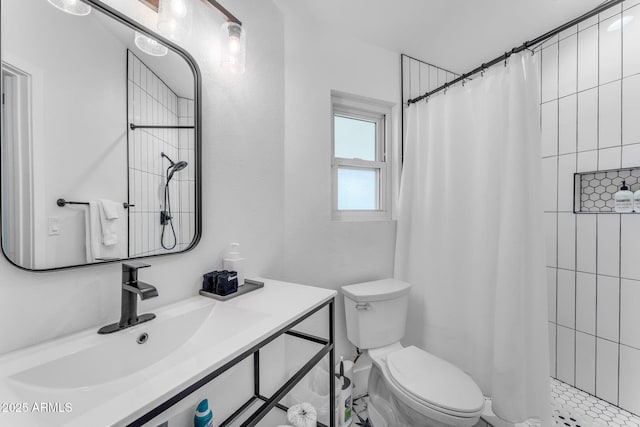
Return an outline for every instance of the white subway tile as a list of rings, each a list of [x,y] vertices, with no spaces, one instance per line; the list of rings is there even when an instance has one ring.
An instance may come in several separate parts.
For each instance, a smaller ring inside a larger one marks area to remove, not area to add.
[[[629,144],[640,143],[640,74],[623,79],[622,94],[622,144]],[[640,57],[640,51],[637,55]]]
[[[573,212],[574,206],[574,175],[576,171],[576,162],[577,158],[576,154],[569,154],[565,155],[559,156],[558,161],[558,211]]]
[[[619,403],[620,407],[637,414],[640,413],[640,381],[637,380],[640,378],[640,350],[634,348],[630,348],[626,346],[620,346],[620,366]]]
[[[583,30],[578,33],[578,90],[581,91],[587,89],[596,87],[598,84],[598,26],[596,25]]]
[[[558,267],[573,270],[575,270],[575,214],[571,213],[561,213],[558,214]]]
[[[561,44],[562,42],[562,41],[568,37],[577,33],[577,25],[575,25],[559,33],[559,38]]]
[[[596,331],[596,276],[593,274],[578,272],[576,275],[576,329],[583,332],[595,335]]]
[[[620,214],[598,214],[598,234],[597,238],[598,246],[598,259],[597,263],[598,273],[613,276],[619,276],[619,256],[620,234]]]
[[[599,338],[597,340],[596,379],[596,395],[605,400],[614,404],[618,404],[618,344]]]
[[[557,324],[573,329],[575,326],[575,308],[576,292],[575,285],[576,275],[574,271],[559,269],[557,271]]]
[[[579,332],[576,332],[576,374],[575,386],[578,388],[591,394],[595,394],[596,360],[596,338],[593,336]]]
[[[596,171],[598,167],[598,155],[597,150],[592,150],[578,153],[577,162],[577,172],[587,172]]]
[[[624,17],[633,16],[633,19],[626,24],[622,29],[623,37],[623,76],[629,76],[635,74],[640,73],[640,6],[636,6],[624,12]],[[624,2],[628,4],[628,0]]]
[[[576,237],[576,267],[578,271],[592,273],[596,273],[597,223],[597,216],[590,214],[581,214],[576,216],[576,228],[577,232]]]
[[[544,213],[545,223],[546,252],[546,265],[550,267],[556,267],[557,265],[557,213]]]
[[[620,275],[625,278],[637,280],[640,280],[640,215],[635,214],[633,215],[621,215],[621,237],[620,254],[621,260],[620,265],[621,271]],[[634,189],[637,187],[630,187]]]
[[[600,170],[617,169],[621,167],[622,151],[621,147],[612,147],[598,150],[598,169]]]
[[[598,143],[598,89],[594,88],[578,94],[578,150],[581,151],[597,149]]]
[[[559,102],[559,124],[558,128],[559,154],[563,154],[572,153],[577,151],[577,95],[574,94],[560,99]]]
[[[558,154],[558,103],[557,99],[552,101],[548,102],[541,105],[541,116],[542,124],[541,128],[542,150],[542,156],[545,157]]]
[[[623,4],[623,10],[627,10],[639,4],[640,4],[640,0],[625,0]],[[636,15],[637,17],[637,11],[635,10],[633,12],[635,17]]]
[[[615,21],[621,17],[618,15],[600,22],[600,36],[599,63],[600,67],[599,82],[601,85],[621,78],[622,54],[622,42],[621,31],[607,31],[608,27]]]
[[[597,280],[597,336],[603,338],[614,341],[618,341],[619,337],[619,300],[620,278],[598,275]]]
[[[640,143],[638,144],[628,145],[622,146],[622,168],[631,167],[636,167],[640,166]]]
[[[556,367],[557,353],[556,348],[556,344],[557,326],[553,323],[549,322],[548,325],[549,335],[548,333],[549,341],[549,348],[550,372],[550,376],[557,377]]]
[[[543,190],[543,207],[546,212],[557,211],[557,156],[542,159]]]
[[[542,97],[541,101],[544,102],[558,98],[558,48],[557,44],[553,44],[547,48],[543,49],[542,54]]]
[[[557,45],[559,38],[557,34],[545,40],[542,44],[542,48],[545,49],[550,46],[554,46]]]
[[[558,89],[560,97],[575,93],[577,90],[577,35],[574,34],[560,41],[559,46],[559,78]]]
[[[583,21],[578,24],[578,31],[582,31],[593,26],[598,24],[598,17],[597,15]]]
[[[567,384],[574,385],[575,381],[574,369],[575,365],[575,331],[571,329],[558,325],[557,328],[557,378]]]
[[[621,103],[621,81],[617,81],[600,86],[599,91],[599,148],[617,146],[621,144],[621,126],[622,122]]]
[[[640,307],[640,281],[623,279],[621,280],[620,317],[620,343],[640,349],[640,310],[637,308]]]
[[[619,19],[619,15],[622,11],[622,6],[623,5],[619,4],[608,8],[599,14],[599,19],[601,22],[611,18],[618,19]],[[608,27],[605,27],[605,31],[606,29]]]
[[[546,267],[547,275],[547,289],[548,311],[548,320],[551,322],[556,322],[557,281],[557,272],[555,268]]]

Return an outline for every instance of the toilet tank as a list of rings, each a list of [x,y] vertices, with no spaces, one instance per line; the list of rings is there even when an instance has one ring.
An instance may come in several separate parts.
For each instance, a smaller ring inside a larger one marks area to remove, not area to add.
[[[406,324],[410,284],[396,279],[386,279],[344,286],[341,288],[344,295],[347,332],[348,340],[361,349],[369,349],[381,347],[397,342],[404,336]]]

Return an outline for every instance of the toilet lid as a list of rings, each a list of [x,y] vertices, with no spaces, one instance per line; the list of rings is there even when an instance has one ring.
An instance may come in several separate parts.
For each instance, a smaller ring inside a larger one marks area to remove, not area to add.
[[[481,391],[471,377],[452,364],[413,346],[410,346],[387,355],[387,365],[391,375],[398,385],[415,398],[437,407],[460,414],[471,413],[476,413],[484,408],[484,399]]]

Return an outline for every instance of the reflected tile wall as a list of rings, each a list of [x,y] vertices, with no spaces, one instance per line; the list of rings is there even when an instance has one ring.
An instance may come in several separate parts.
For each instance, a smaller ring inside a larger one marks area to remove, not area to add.
[[[189,164],[186,169],[176,172],[169,185],[170,198],[177,243],[172,252],[183,250],[189,245],[193,238],[195,214],[193,201],[195,193],[194,176],[194,139],[192,131],[179,129],[137,129],[133,131],[129,129],[128,141],[129,147],[129,203],[136,205],[129,209],[129,256],[143,256],[169,252],[161,247],[162,226],[160,222],[160,212],[163,208],[165,176],[169,162],[161,156],[162,151],[175,162],[185,159]],[[128,122],[140,125],[156,125],[169,126],[193,124],[194,101],[178,97],[161,79],[136,56],[128,51]],[[170,246],[173,242],[173,235],[168,225],[165,229],[165,245]]]

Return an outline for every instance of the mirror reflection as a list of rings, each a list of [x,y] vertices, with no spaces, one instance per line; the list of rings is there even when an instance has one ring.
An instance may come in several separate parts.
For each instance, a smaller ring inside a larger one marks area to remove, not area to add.
[[[180,54],[87,3],[68,0],[2,0],[2,84],[3,92],[1,162],[2,180],[2,249],[11,262],[23,268],[41,270],[184,251],[198,240],[196,179],[198,160],[196,79],[193,66]]]

